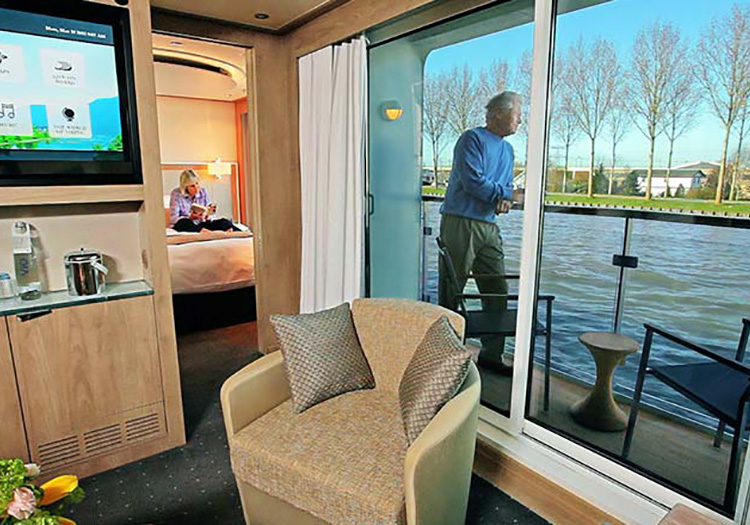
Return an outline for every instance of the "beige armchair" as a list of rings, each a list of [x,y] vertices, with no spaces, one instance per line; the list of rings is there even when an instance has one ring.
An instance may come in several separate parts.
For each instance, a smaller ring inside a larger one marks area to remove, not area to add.
[[[357,333],[376,380],[376,389],[348,393],[324,402],[298,415],[294,411],[280,351],[264,356],[230,377],[222,387],[221,400],[233,467],[242,502],[246,522],[254,525],[339,523],[377,525],[395,524],[424,525],[440,524],[455,525],[465,521],[475,444],[480,388],[479,374],[473,363],[466,381],[451,401],[446,404],[411,446],[407,446],[398,405],[398,384],[414,350],[430,326],[441,315],[446,315],[459,334],[463,334],[464,318],[441,307],[413,301],[388,299],[362,299],[353,301],[352,310]]]

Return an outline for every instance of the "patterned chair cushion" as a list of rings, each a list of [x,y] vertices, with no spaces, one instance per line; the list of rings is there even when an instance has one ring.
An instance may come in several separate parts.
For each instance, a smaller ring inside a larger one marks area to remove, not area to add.
[[[388,525],[405,523],[404,464],[407,445],[400,416],[397,398],[391,393],[375,390],[367,390],[347,393],[317,405],[297,416],[291,401],[287,401],[264,415],[236,434],[230,441],[232,465],[237,477],[256,488],[330,523],[341,524],[367,524]]]
[[[311,314],[289,315],[271,315],[270,320],[279,340],[295,409],[300,413],[321,402],[346,392],[363,389],[375,388],[375,381],[356,334],[349,305],[345,303],[337,307]]]
[[[429,328],[413,355],[411,360],[407,366],[399,386],[399,401],[405,431],[409,444],[413,443],[422,431],[442,407],[454,396],[465,380],[469,371],[471,355],[459,338],[446,317],[442,316]]]

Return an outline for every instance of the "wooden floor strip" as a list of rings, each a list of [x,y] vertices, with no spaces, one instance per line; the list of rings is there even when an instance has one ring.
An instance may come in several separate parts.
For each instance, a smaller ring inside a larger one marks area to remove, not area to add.
[[[493,446],[480,439],[478,439],[474,465],[474,472],[551,523],[562,525],[624,525],[620,521],[517,461],[501,453]]]

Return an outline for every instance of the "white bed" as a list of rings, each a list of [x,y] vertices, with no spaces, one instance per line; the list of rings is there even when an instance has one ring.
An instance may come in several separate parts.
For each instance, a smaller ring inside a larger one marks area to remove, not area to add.
[[[233,232],[181,233],[167,228],[167,241],[173,294],[189,294],[227,291],[255,285],[253,237],[251,232]]]

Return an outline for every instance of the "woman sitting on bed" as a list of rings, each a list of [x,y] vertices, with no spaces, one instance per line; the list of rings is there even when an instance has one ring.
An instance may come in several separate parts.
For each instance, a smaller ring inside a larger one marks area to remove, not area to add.
[[[200,180],[197,174],[192,170],[188,169],[183,171],[180,175],[179,188],[175,188],[171,193],[170,202],[170,222],[168,226],[173,227],[178,220],[182,218],[187,218],[190,214],[190,209],[193,204],[198,204],[206,207],[208,212],[206,218],[215,211],[215,207],[211,205],[207,191],[201,187]]]
[[[205,231],[222,231],[237,230],[229,219],[211,219],[211,215],[216,212],[216,205],[209,202],[209,197],[205,188],[201,188],[199,176],[192,170],[188,169],[183,171],[180,176],[180,186],[171,192],[170,205],[170,227],[178,231],[198,232]]]

